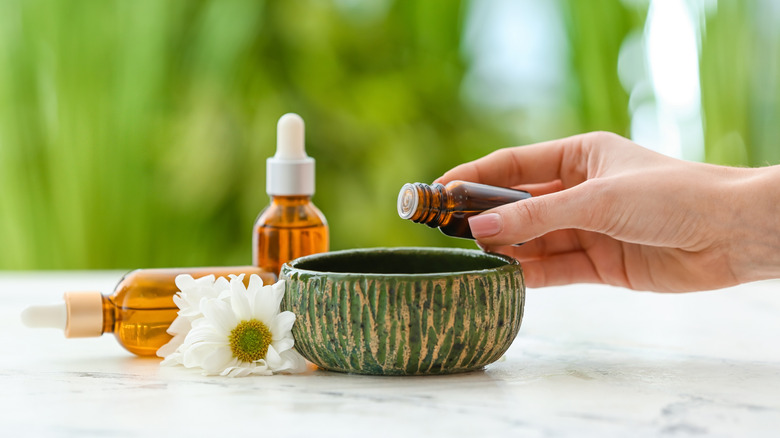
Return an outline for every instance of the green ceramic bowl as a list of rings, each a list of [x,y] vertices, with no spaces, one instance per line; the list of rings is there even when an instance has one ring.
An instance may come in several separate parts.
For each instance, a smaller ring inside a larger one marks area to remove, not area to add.
[[[281,308],[295,312],[297,318],[292,330],[296,349],[312,363],[329,370],[362,374],[395,375],[445,374],[474,370],[498,360],[506,351],[518,333],[523,313],[525,290],[521,268],[515,260],[504,256],[473,250],[434,248],[377,248],[330,252],[298,258],[283,266],[281,276],[286,282],[286,291]]]

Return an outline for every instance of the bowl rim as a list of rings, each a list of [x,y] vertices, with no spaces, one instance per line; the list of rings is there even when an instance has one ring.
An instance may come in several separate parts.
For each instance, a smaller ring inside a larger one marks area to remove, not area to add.
[[[401,246],[399,247],[377,247],[345,249],[314,254],[300,257],[283,264],[280,274],[303,273],[315,275],[344,276],[374,278],[414,277],[423,278],[470,274],[476,274],[511,269],[521,269],[518,261],[512,257],[502,254],[472,249],[440,247],[423,247]],[[360,272],[322,271],[301,268],[294,266],[296,264],[327,257],[336,257],[343,254],[356,254],[371,252],[409,252],[412,251],[423,251],[433,253],[459,254],[495,258],[507,263],[500,266],[489,268],[469,270],[422,273],[382,273]]]

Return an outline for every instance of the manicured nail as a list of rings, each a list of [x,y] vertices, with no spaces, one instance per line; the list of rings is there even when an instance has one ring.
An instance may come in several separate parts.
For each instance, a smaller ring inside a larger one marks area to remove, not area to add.
[[[473,216],[468,219],[471,232],[475,238],[486,237],[492,236],[500,232],[502,227],[502,220],[500,215],[495,213],[490,213],[488,214],[484,214]]]

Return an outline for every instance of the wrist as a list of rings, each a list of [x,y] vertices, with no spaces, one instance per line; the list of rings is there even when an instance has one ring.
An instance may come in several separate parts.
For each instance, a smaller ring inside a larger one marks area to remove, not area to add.
[[[745,173],[736,186],[737,202],[733,205],[737,228],[734,234],[736,241],[732,242],[733,270],[740,283],[775,278],[780,278],[780,166],[772,166],[752,169],[744,169]]]

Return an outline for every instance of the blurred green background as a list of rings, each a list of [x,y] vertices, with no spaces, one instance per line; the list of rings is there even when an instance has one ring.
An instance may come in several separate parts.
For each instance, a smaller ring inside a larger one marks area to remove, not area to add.
[[[128,1],[1,0],[0,13],[0,269],[68,269],[247,264],[251,261],[251,226],[268,199],[265,190],[265,159],[274,153],[276,120],[286,112],[298,112],[307,122],[307,152],[317,160],[317,191],[314,200],[330,221],[332,248],[411,245],[474,247],[472,242],[449,238],[434,230],[398,218],[394,209],[398,190],[407,181],[429,182],[453,166],[503,147],[534,142],[595,130],[610,130],[672,156],[733,165],[763,165],[780,163],[780,2],[769,0],[610,0],[537,2],[530,0],[452,0]]]

